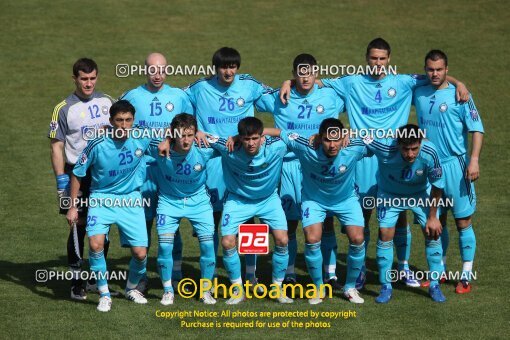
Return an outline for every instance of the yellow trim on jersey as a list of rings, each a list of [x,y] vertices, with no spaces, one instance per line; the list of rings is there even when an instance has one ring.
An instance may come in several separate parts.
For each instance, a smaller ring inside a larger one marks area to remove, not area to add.
[[[58,123],[58,119],[60,110],[66,105],[66,101],[65,100],[55,106],[52,116],[52,122]],[[51,132],[50,133],[50,138],[55,138],[56,136],[56,130]]]

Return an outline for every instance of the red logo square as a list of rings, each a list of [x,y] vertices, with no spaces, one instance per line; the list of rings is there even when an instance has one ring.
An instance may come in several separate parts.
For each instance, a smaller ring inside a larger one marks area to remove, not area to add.
[[[269,254],[269,226],[266,224],[241,224],[239,227],[238,244],[238,248],[239,254]]]

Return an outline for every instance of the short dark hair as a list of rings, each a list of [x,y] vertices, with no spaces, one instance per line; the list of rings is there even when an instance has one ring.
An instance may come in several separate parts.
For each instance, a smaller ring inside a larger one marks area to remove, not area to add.
[[[302,64],[309,65],[317,65],[317,62],[315,58],[310,54],[303,53],[296,56],[293,62],[293,71],[297,71],[298,65]]]
[[[259,119],[255,117],[246,117],[239,121],[238,126],[238,134],[241,136],[250,136],[255,134],[262,135],[264,127],[263,126],[263,122]]]
[[[331,128],[338,128],[341,137],[341,133],[344,127],[344,126],[340,120],[336,118],[327,118],[321,122],[319,129],[319,134],[321,137],[327,134],[328,130]]]
[[[135,109],[134,107],[129,101],[125,100],[120,100],[116,102],[110,107],[109,113],[110,111],[110,117],[114,119],[115,115],[121,112],[129,112],[133,114],[134,117],[135,113]]]
[[[173,133],[179,129],[186,129],[192,127],[194,127],[196,133],[198,129],[197,126],[197,122],[194,116],[190,114],[186,113],[180,113],[175,116],[172,121],[170,126],[171,128],[172,133]]]
[[[443,51],[435,49],[430,51],[426,54],[424,62],[426,67],[427,60],[437,61],[441,59],[443,59],[446,67],[448,64],[448,60],[447,56]]]
[[[97,74],[99,72],[98,67],[95,61],[91,59],[87,58],[80,58],[74,63],[73,68],[73,76],[78,77],[80,71],[87,74],[93,72],[95,69]]]
[[[371,49],[376,49],[385,50],[388,52],[388,56],[390,56],[391,52],[391,48],[388,42],[379,36],[378,38],[373,39],[368,45],[366,51],[366,57],[368,57]]]
[[[241,57],[239,52],[233,48],[227,47],[222,47],[214,53],[212,59],[212,63],[215,68],[219,68],[232,65],[236,65],[238,69],[241,64]]]
[[[399,145],[408,146],[416,143],[420,143],[423,138],[423,133],[416,124],[408,124],[398,128],[397,135],[397,144]]]

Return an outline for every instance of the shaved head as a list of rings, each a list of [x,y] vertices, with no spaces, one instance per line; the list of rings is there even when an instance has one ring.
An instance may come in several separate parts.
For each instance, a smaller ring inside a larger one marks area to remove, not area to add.
[[[153,65],[167,65],[167,62],[165,57],[163,54],[155,52],[156,53],[153,53],[149,54],[145,60],[145,64],[148,66]]]
[[[165,70],[167,63],[165,56],[163,54],[154,52],[148,55],[145,61],[145,65],[149,67],[149,72],[147,75],[147,88],[152,92],[157,92],[163,87],[166,76]]]

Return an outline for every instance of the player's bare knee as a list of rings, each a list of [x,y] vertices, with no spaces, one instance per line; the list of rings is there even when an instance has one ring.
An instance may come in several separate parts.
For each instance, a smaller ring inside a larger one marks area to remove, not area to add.
[[[275,236],[275,245],[280,247],[284,247],[288,245],[288,236],[286,235],[278,235],[280,236]]]
[[[457,229],[460,230],[464,229],[468,227],[472,224],[472,220],[471,216],[468,216],[468,217],[456,219],[455,221]]]
[[[380,228],[379,231],[379,239],[384,242],[387,242],[393,240],[395,232],[395,227],[391,228]]]
[[[363,228],[359,227],[349,227],[347,230],[347,235],[349,240],[349,244],[360,245],[363,243],[364,239],[364,232]]]
[[[236,247],[236,241],[234,236],[230,235],[228,236],[224,236],[221,241],[221,242],[223,249],[231,249]]]
[[[146,258],[147,254],[147,248],[143,247],[134,247],[130,250],[132,251],[132,256],[136,259],[140,261],[144,260]]]

